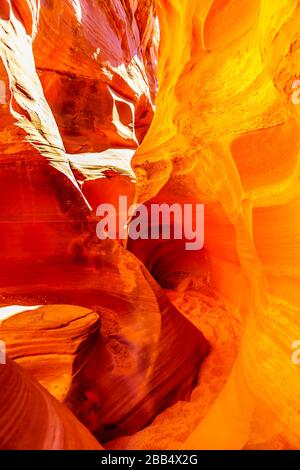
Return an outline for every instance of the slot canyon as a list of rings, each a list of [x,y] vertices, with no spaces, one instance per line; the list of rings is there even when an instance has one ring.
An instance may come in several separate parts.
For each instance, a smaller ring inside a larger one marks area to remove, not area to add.
[[[297,218],[300,201],[300,0],[0,0],[0,347],[0,450],[102,450],[215,450],[300,449],[300,222]],[[119,196],[126,196],[130,205],[149,207],[154,204],[204,205],[204,245],[201,250],[186,251],[185,240],[155,238],[99,239],[96,235],[97,209],[102,203],[118,207]]]

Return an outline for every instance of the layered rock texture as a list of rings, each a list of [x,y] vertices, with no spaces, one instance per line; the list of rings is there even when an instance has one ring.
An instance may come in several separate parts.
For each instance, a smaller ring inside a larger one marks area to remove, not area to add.
[[[0,406],[1,414],[1,428],[0,435],[1,449],[6,450],[74,450],[79,448],[86,450],[98,450],[103,449],[97,441],[66,407],[60,404],[41,386],[29,376],[16,364],[9,360],[6,364],[1,366],[0,372],[1,402]]]
[[[299,204],[300,92],[295,99],[300,83],[300,2],[296,0],[96,0],[3,0],[0,4],[0,179],[1,258],[0,263],[0,339],[6,344],[7,364],[0,364],[1,418],[9,432],[0,432],[0,447],[7,449],[94,449],[104,447],[115,449],[300,449],[300,365],[294,360],[292,344],[300,340],[299,313],[299,225],[296,211]],[[205,204],[205,243],[202,251],[188,252],[181,240],[97,240],[95,210],[101,202],[117,204],[120,195],[126,195],[131,203]]]

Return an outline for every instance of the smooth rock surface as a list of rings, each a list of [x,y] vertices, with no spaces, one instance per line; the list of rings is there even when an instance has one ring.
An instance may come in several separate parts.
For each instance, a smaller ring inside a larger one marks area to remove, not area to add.
[[[40,385],[34,380],[13,361],[7,358],[7,364],[0,364],[0,387],[1,391],[0,410],[0,449],[5,450],[102,450],[101,445],[95,439],[74,416],[68,409],[57,401]]]

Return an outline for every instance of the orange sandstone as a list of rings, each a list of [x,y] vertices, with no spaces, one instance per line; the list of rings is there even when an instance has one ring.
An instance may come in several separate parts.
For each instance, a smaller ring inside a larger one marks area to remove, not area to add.
[[[68,358],[70,388],[65,401],[82,422],[111,448],[272,449],[300,448],[299,367],[292,360],[292,343],[300,338],[299,319],[299,141],[300,108],[295,99],[295,84],[300,78],[299,0],[146,0],[67,0],[27,1],[5,0],[0,5],[0,77],[7,102],[0,104],[1,194],[1,292],[3,305],[62,305],[70,304],[99,313],[102,326],[97,341],[106,345],[76,379],[69,372],[74,356]],[[93,212],[100,202],[115,202],[122,193],[140,203],[162,202],[205,203],[205,247],[194,256],[174,241],[128,241],[122,248],[115,242],[97,242]],[[18,315],[4,321],[11,339],[18,336]],[[68,334],[59,322],[71,311],[67,309],[53,317],[62,334]],[[43,447],[42,440],[33,444],[25,435],[22,447]],[[101,410],[98,391],[111,396]],[[50,377],[41,377],[38,368],[33,372],[38,380],[50,384]],[[20,448],[20,444],[12,439],[8,446]],[[31,346],[22,341],[23,355]],[[83,437],[83,449],[91,437]],[[160,288],[166,289],[171,305]],[[210,351],[204,363],[208,340]],[[62,387],[63,377],[56,380]]]

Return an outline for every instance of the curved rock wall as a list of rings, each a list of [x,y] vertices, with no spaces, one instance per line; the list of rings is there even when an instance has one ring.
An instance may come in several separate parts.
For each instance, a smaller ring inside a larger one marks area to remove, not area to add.
[[[238,356],[228,381],[212,408],[184,445],[185,448],[199,449],[268,447],[273,448],[299,448],[300,415],[297,406],[300,389],[299,371],[291,359],[291,343],[299,338],[299,224],[296,216],[299,198],[299,108],[292,101],[293,84],[299,77],[299,40],[300,4],[297,0],[277,1],[259,0],[250,2],[217,0],[197,1],[158,0],[156,4],[161,28],[159,71],[160,87],[156,102],[156,112],[149,132],[134,158],[140,201],[159,197],[175,201],[179,198],[197,200],[206,204],[205,249],[211,284],[232,310],[242,317],[243,331]],[[165,263],[161,262],[159,276],[163,277]]]
[[[72,303],[104,313],[102,334],[118,357],[120,345],[143,366],[137,374],[114,367],[129,388],[133,383],[144,396],[139,400],[133,399],[133,425],[123,400],[112,394],[116,413],[112,419],[107,410],[101,416],[97,393],[86,394],[86,406],[80,403],[80,396],[69,394],[67,404],[100,440],[118,438],[108,444],[111,448],[171,448],[175,445],[195,449],[299,448],[300,416],[298,402],[300,387],[298,366],[292,360],[292,343],[300,338],[299,319],[299,141],[300,106],[294,95],[300,77],[299,0],[155,0],[66,0],[3,0],[0,7],[0,45],[1,113],[0,118],[1,182],[1,294],[4,306],[26,300],[25,305]],[[205,243],[203,251],[192,257],[179,245],[171,243],[129,242],[127,247],[136,257],[117,245],[96,244],[92,210],[101,202],[115,202],[122,193],[141,202],[194,202],[205,203]],[[173,384],[171,378],[158,401],[152,400],[151,391],[164,376],[174,373],[173,353],[182,364]],[[200,369],[199,382],[188,405],[174,404],[174,399],[189,397],[207,350],[207,338],[211,353]],[[141,260],[178,309],[173,308],[136,256]],[[100,388],[106,390],[116,377],[108,374]],[[152,325],[167,336],[152,338]],[[144,359],[142,348],[144,338],[151,351]],[[157,97],[156,57],[160,35]],[[142,336],[134,333],[141,320]],[[151,319],[145,312],[151,303]],[[103,431],[103,415],[109,418]],[[92,381],[89,369],[84,380]],[[191,337],[190,350],[184,347]],[[218,368],[213,361],[223,361]]]

